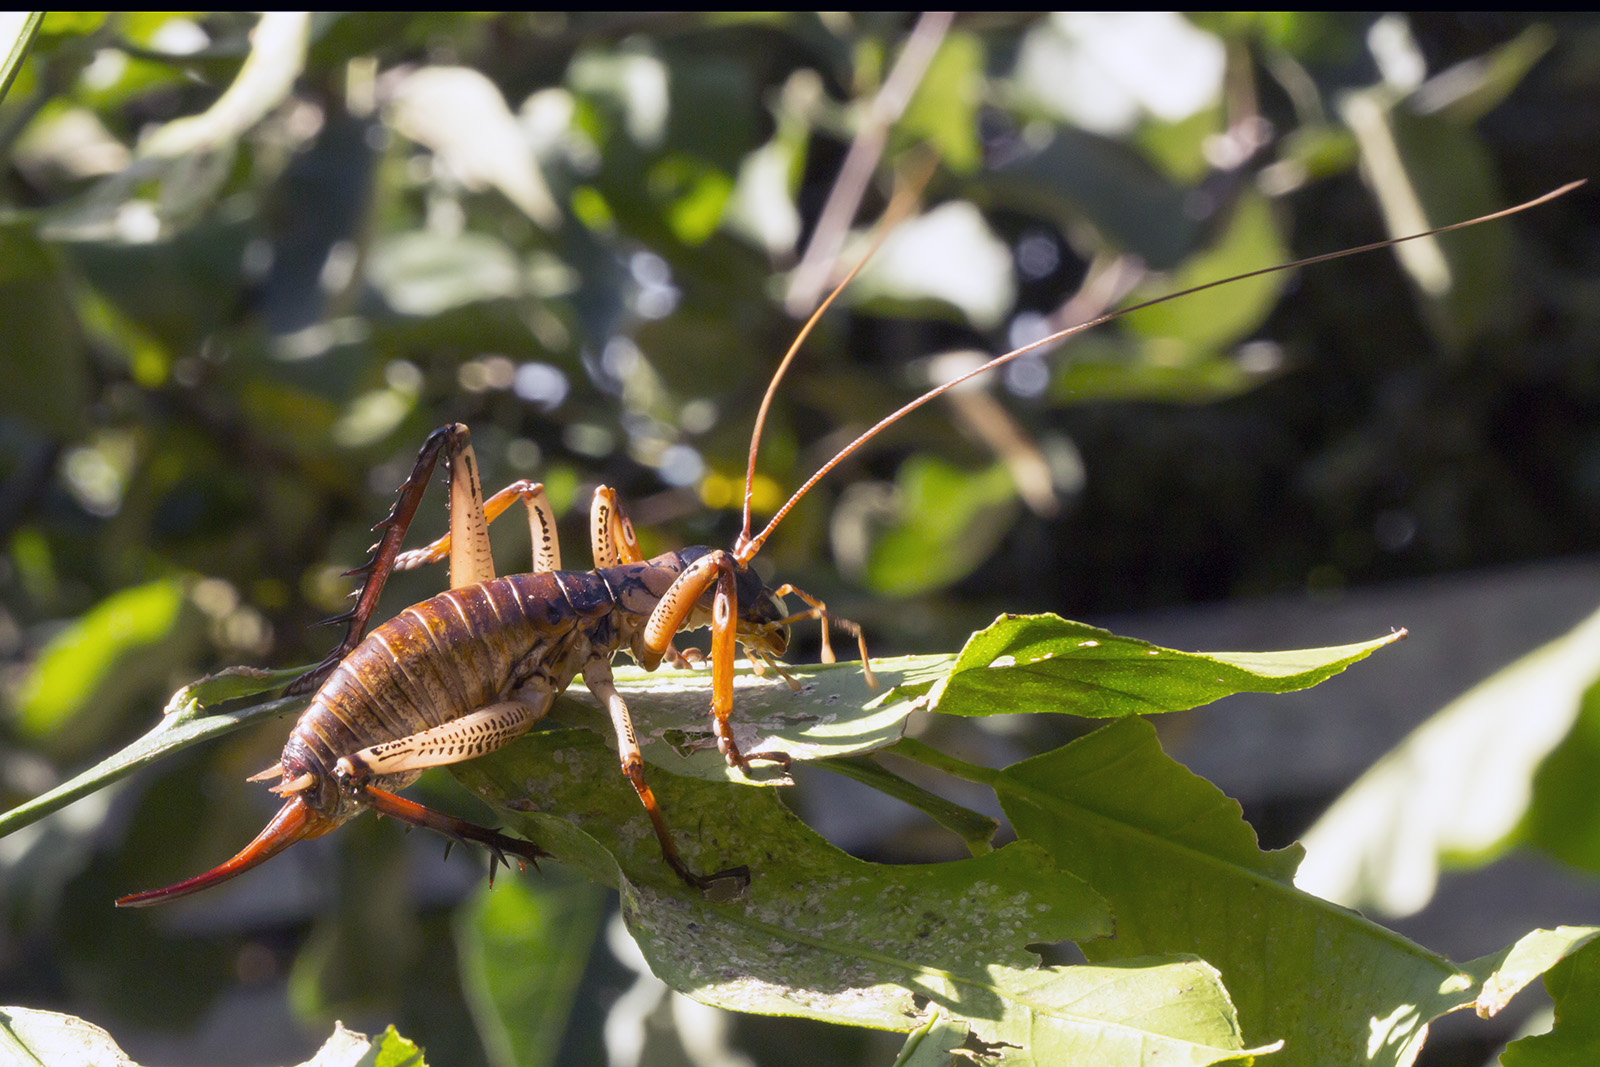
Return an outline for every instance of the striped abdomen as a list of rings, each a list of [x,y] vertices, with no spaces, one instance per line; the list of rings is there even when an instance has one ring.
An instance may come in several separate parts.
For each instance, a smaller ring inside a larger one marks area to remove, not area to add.
[[[444,593],[409,608],[372,631],[332,672],[296,725],[285,748],[282,762],[288,778],[310,771],[318,784],[306,799],[320,810],[335,811],[340,802],[331,771],[340,757],[442,724],[525,688],[553,696],[562,691],[593,657],[607,660],[630,637],[636,621],[628,612],[619,613],[603,571],[513,575]]]

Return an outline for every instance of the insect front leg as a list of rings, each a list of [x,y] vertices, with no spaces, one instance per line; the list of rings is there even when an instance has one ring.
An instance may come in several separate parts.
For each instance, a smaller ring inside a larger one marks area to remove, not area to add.
[[[748,772],[753,760],[771,761],[787,769],[792,761],[786,752],[770,751],[746,755],[740,752],[729,721],[733,703],[733,683],[737,636],[737,606],[736,578],[738,564],[732,554],[718,550],[702,556],[682,572],[664,594],[641,631],[638,642],[641,666],[650,671],[661,661],[674,633],[683,626],[699,600],[714,587],[710,660],[712,664],[712,697],[710,707],[717,744],[729,765]]]
[[[821,628],[821,658],[824,663],[836,662],[829,638],[830,622],[857,639],[864,677],[869,688],[877,688],[877,680],[871,669],[863,631],[858,624],[829,612],[825,603],[790,584],[786,583],[773,592],[777,598],[792,594],[798,597],[808,605],[808,609],[791,615],[784,619],[785,624],[809,618],[818,618]]]
[[[605,568],[644,560],[633,526],[622,507],[617,492],[605,485],[596,486],[591,508],[591,543],[595,568]]]
[[[678,852],[659,804],[645,779],[642,755],[628,709],[615,686],[609,665],[597,660],[585,668],[583,676],[588,689],[604,703],[613,723],[617,738],[621,768],[638,796],[650,819],[664,859],[683,881],[705,892],[718,892],[730,883],[740,888],[749,882],[749,868],[742,866],[725,869],[709,876],[699,875],[691,869]]]

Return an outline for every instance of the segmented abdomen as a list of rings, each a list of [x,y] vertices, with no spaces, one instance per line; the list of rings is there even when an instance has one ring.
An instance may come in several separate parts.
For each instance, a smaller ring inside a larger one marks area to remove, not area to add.
[[[341,756],[436,726],[508,696],[515,689],[531,683],[562,691],[592,655],[610,656],[605,596],[596,597],[591,574],[518,574],[447,592],[411,607],[375,629],[330,674],[295,727],[284,752],[284,764],[314,773],[326,799],[318,808],[334,802],[329,773]]]

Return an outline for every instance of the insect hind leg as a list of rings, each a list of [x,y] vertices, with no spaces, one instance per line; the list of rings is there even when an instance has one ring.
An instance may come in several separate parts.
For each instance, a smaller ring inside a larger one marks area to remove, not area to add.
[[[394,569],[400,546],[418,507],[441,450],[448,448],[453,455],[470,448],[468,428],[458,423],[435,430],[422,445],[412,472],[400,487],[396,500],[388,516],[373,528],[382,533],[364,564],[346,572],[344,576],[361,576],[364,582],[354,595],[356,602],[350,611],[328,620],[330,624],[348,622],[345,636],[320,664],[290,684],[286,691],[291,695],[315,691],[336,666],[359,644],[387,579]]]
[[[539,858],[548,857],[549,853],[530,842],[512,837],[422,805],[368,784],[356,786],[363,802],[374,811],[414,826],[420,826],[442,834],[451,840],[477,843],[487,849],[491,857],[490,872],[491,884],[497,866],[502,864],[510,868],[507,853],[516,857],[519,867],[532,862],[537,869]]]

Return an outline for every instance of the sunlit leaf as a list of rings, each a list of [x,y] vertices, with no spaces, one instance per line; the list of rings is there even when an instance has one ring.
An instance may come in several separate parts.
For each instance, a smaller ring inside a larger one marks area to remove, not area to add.
[[[200,114],[173,120],[140,141],[139,154],[145,158],[175,159],[196,152],[212,151],[232,143],[287,98],[303,66],[309,39],[310,16],[303,12],[265,12],[251,36],[251,51],[236,79],[210,108]]]
[[[1361,643],[1324,648],[1255,653],[1220,652],[1202,653],[1179,652],[1051,615],[1005,616],[967,641],[948,677],[931,690],[930,709],[950,714],[984,715],[1016,712],[1019,697],[1030,698],[1033,708],[1096,718],[1109,718],[1187,710],[1239,692],[1285,693],[1315,685],[1404,636],[1404,631]]]
[[[871,689],[857,662],[791,668],[801,686],[797,693],[771,674],[763,678],[744,668],[735,674],[735,706],[739,709],[731,728],[744,751],[782,750],[798,761],[857,755],[888,746],[898,740],[913,702],[894,691],[913,692],[940,677],[950,664],[948,656],[924,656],[877,660],[872,664],[881,688]],[[709,671],[645,671],[632,666],[615,668],[616,685],[628,700],[645,760],[676,775],[746,784],[781,784],[781,776],[751,775],[729,767],[717,747],[709,714]],[[577,683],[572,690],[573,700],[552,711],[552,722],[604,724],[605,714]]]
[[[4,98],[26,57],[44,16],[44,12],[0,12],[0,101]]]
[[[487,234],[467,233],[450,238],[423,230],[393,235],[377,244],[372,251],[367,273],[376,288],[396,311],[406,315],[429,316],[472,303],[514,296],[521,291],[521,273],[517,259],[505,243]]]
[[[128,589],[109,597],[51,641],[30,670],[18,692],[15,727],[31,739],[59,743],[65,731],[95,737],[102,726],[119,719],[131,700],[191,656],[198,634],[199,618],[181,581],[164,580]]]
[[[995,236],[985,219],[971,203],[953,200],[895,228],[855,281],[849,297],[860,304],[880,299],[897,302],[938,301],[957,309],[979,327],[993,327],[1010,310],[1015,298],[1014,275],[1010,252]]]
[[[1218,969],[1232,996],[1246,1040],[1283,1039],[1284,1047],[1273,1060],[1286,1065],[1339,1063],[1410,1064],[1426,1037],[1430,1020],[1473,1003],[1487,989],[1491,998],[1507,996],[1592,931],[1530,941],[1541,948],[1524,952],[1521,945],[1461,968],[1350,911],[1296,890],[1291,880],[1301,849],[1262,852],[1237,803],[1165,756],[1149,723],[1130,717],[1050,753],[981,776],[992,783],[1021,839],[1038,842],[1107,897],[1117,914],[1116,937],[1082,943],[1087,958],[1100,965],[1176,950],[1196,953]]]
[[[790,1014],[903,1030],[917,1025],[913,991],[932,998],[961,1019],[984,1041],[1018,1043],[1041,1052],[1092,1049],[1105,1042],[1157,1044],[1205,1063],[1237,1056],[1241,1047],[1225,994],[1204,966],[1185,961],[1145,961],[1135,968],[1040,970],[1027,942],[1086,936],[1106,918],[1068,875],[1036,864],[1032,849],[1009,847],[973,860],[919,867],[871,865],[837,852],[795,820],[771,793],[657,775],[655,790],[691,861],[707,870],[738,859],[751,865],[753,882],[739,898],[714,904],[682,886],[663,866],[642,812],[626,824],[584,817],[607,796],[631,803],[632,793],[595,735],[550,733],[460,770],[466,782],[508,808],[507,817],[560,855],[566,852],[589,870],[603,848],[623,893],[625,918],[656,974],[700,1001],[739,1010]],[[760,851],[729,852],[741,838]],[[895,900],[887,914],[871,901]],[[533,806],[548,814],[518,815]]]
[[[1408,914],[1424,906],[1433,894],[1442,860],[1471,857],[1479,861],[1503,851],[1529,806],[1536,769],[1572,727],[1584,695],[1600,674],[1600,615],[1594,615],[1567,634],[1510,665],[1450,703],[1415,730],[1347,790],[1304,836],[1309,855],[1298,879],[1303,888],[1340,903],[1377,909],[1389,914]],[[1560,849],[1581,849],[1583,827],[1552,833],[1546,817],[1571,803],[1586,809],[1592,787],[1583,782],[1577,795],[1566,772],[1571,752],[1556,761],[1546,780],[1551,791],[1541,802],[1541,818],[1531,831]],[[1583,750],[1581,735],[1572,741],[1572,753]]]
[[[136,1067],[105,1030],[76,1016],[22,1007],[0,1007],[0,1051],[8,1062],[20,1067],[54,1067],[59,1064],[95,1064],[104,1067]]]
[[[376,1056],[370,1061],[373,1067],[427,1067],[427,1063],[423,1056],[423,1050],[414,1042],[400,1034],[392,1024],[376,1040]],[[359,1063],[358,1067],[365,1067],[368,1061],[365,1057]],[[311,1067],[322,1067],[321,1064],[314,1063]]]
[[[432,149],[446,168],[469,189],[496,188],[543,229],[552,229],[560,222],[560,213],[531,146],[497,86],[479,71],[457,66],[428,66],[411,73],[400,84],[394,96],[392,122],[402,134]]]
[[[1600,1057],[1600,945],[1590,943],[1581,950],[1567,957],[1545,974],[1545,986],[1555,1004],[1555,1025],[1549,1033],[1527,1037],[1511,1043],[1499,1059],[1503,1067],[1583,1067]]]

